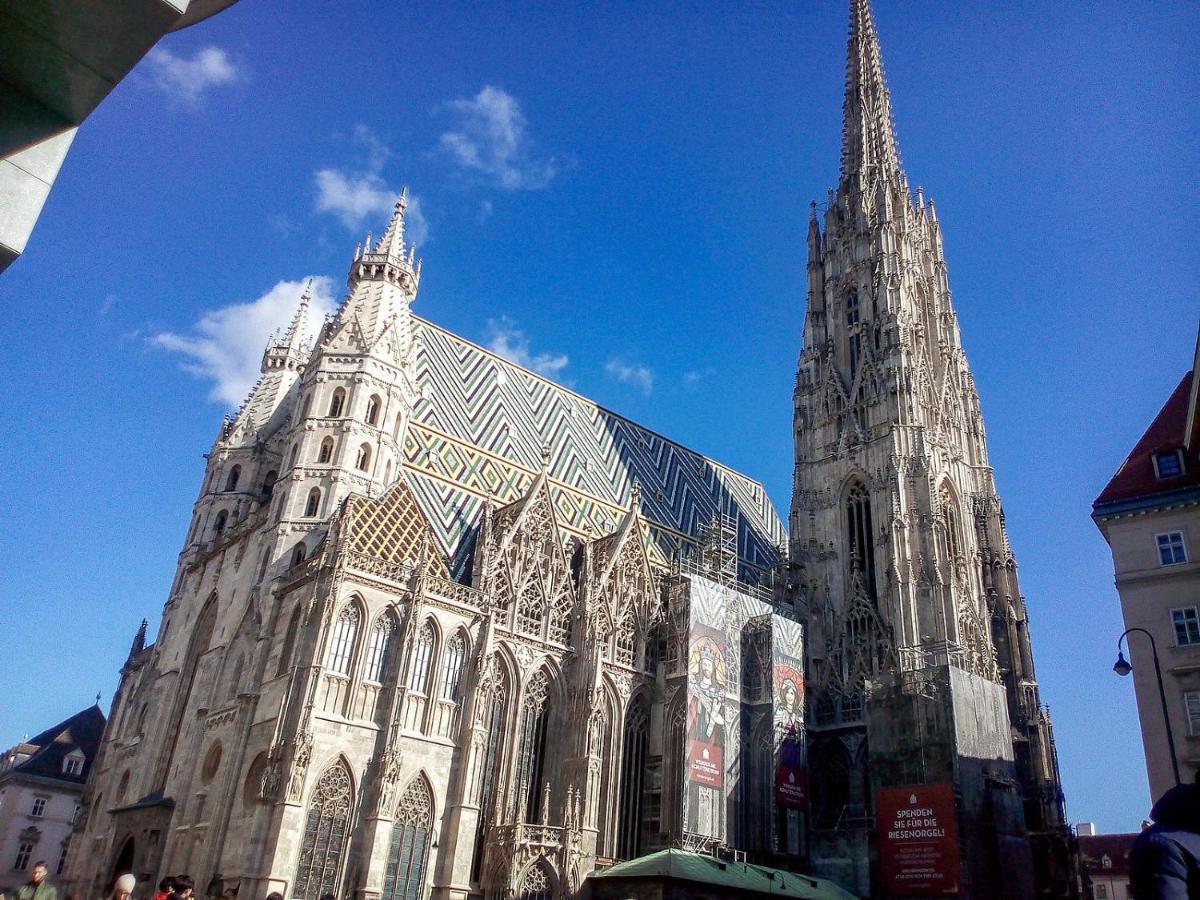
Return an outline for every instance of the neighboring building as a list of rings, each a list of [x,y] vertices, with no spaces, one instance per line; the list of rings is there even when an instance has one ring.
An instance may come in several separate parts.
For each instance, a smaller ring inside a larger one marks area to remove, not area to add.
[[[896,886],[974,898],[1072,894],[1053,735],[1034,677],[1027,618],[988,463],[977,396],[958,340],[933,206],[913,202],[899,166],[873,22],[865,0],[852,0],[842,180],[821,224],[810,223],[809,309],[796,392],[796,477],[790,542],[761,485],[411,314],[422,271],[404,237],[405,194],[381,239],[354,253],[346,298],[310,349],[304,342],[307,294],[287,332],[265,348],[261,378],[240,410],[222,425],[212,449],[154,644],[140,631],[126,663],[72,850],[71,889],[96,895],[123,869],[149,882],[183,870],[211,888],[316,900],[326,892],[359,900],[576,897],[592,869],[673,848],[798,872],[810,864],[848,889],[894,895]]]
[[[1078,841],[1085,896],[1091,900],[1128,900],[1133,896],[1129,880],[1130,876],[1129,855],[1138,834],[1085,835],[1080,833]]]
[[[1111,549],[1125,627],[1148,630],[1157,647],[1181,781],[1191,782],[1200,770],[1200,418],[1197,410],[1200,393],[1200,344],[1198,340],[1192,371],[1183,377],[1145,433],[1095,501],[1092,516]],[[1150,642],[1143,633],[1133,632],[1127,638],[1152,800],[1156,801],[1176,781]]]
[[[33,864],[41,859],[47,863],[51,879],[56,881],[64,870],[70,838],[79,812],[85,783],[100,745],[106,719],[98,706],[92,706],[30,739],[21,742],[0,755],[0,892],[11,895],[12,889],[26,882]]]
[[[22,253],[80,124],[164,34],[199,21],[232,4],[236,0],[108,0],[102,3],[73,0],[6,0],[0,7],[0,102],[5,114],[0,123],[0,273]]]
[[[808,304],[795,390],[795,470],[789,541],[799,604],[807,609],[812,856],[814,871],[864,893],[894,895],[918,886],[919,872],[905,872],[901,800],[935,811],[940,802],[961,840],[944,834],[939,880],[922,887],[942,894],[956,883],[971,897],[1068,896],[1075,882],[1051,721],[1036,682],[1027,611],[989,459],[979,399],[961,342],[947,278],[942,232],[932,201],[911,192],[900,160],[875,27],[867,0],[853,0],[849,39],[840,180],[820,218],[814,203],[808,234]]]

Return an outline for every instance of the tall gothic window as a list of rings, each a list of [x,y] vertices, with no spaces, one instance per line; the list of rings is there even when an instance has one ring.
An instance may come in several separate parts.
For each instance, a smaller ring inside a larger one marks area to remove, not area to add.
[[[358,448],[355,467],[361,471],[366,471],[369,469],[371,457],[371,449],[369,445],[365,443]]]
[[[634,616],[633,616],[632,603],[617,627],[615,635],[615,660],[620,664],[632,666],[634,658],[635,638]]]
[[[847,528],[847,540],[851,570],[856,566],[861,575],[864,586],[872,600],[876,597],[875,565],[873,546],[873,534],[869,493],[861,482],[854,482],[849,491],[846,504]]]
[[[548,637],[550,641],[562,644],[568,644],[570,639],[571,616],[574,606],[574,593],[564,585],[560,588],[550,613],[548,627]]]
[[[349,675],[360,622],[358,607],[352,602],[348,602],[342,609],[334,626],[333,639],[330,646],[328,667],[332,672],[343,675]]]
[[[644,703],[639,699],[631,703],[625,720],[621,772],[620,805],[618,815],[620,833],[617,857],[624,859],[633,859],[641,854],[642,805],[643,781],[648,744],[648,712]]]
[[[365,419],[368,424],[373,426],[377,424],[381,405],[381,401],[378,395],[372,395],[369,400],[367,406]]]
[[[287,627],[276,673],[278,677],[286,673],[291,663],[302,614],[301,610],[298,606],[293,612]]]
[[[260,490],[260,502],[265,503],[270,500],[273,494],[274,486],[278,476],[277,470],[269,470],[264,477]]]
[[[461,633],[453,636],[447,645],[443,657],[441,683],[439,695],[442,699],[457,700],[459,682],[466,651],[465,641]]]
[[[850,374],[852,379],[857,370],[861,351],[861,337],[856,327],[859,321],[858,294],[853,291],[846,296],[846,320],[848,335],[848,350]]]
[[[423,627],[417,640],[413,646],[411,654],[407,686],[409,690],[427,694],[430,668],[432,660],[435,640],[433,625],[428,620]]]
[[[528,870],[522,882],[520,900],[552,900],[552,886],[550,877],[546,871],[543,863],[539,862]]]
[[[313,791],[305,826],[294,889],[291,895],[296,900],[316,900],[326,894],[338,895],[338,878],[346,847],[350,814],[353,801],[353,790],[350,775],[343,763],[339,762],[332,766],[322,775]]]
[[[321,492],[319,488],[315,487],[310,490],[307,499],[305,509],[304,516],[308,518],[312,518],[318,515],[321,497]]]
[[[522,706],[518,729],[518,750],[514,801],[517,806],[514,812],[519,816],[524,809],[523,822],[536,822],[541,814],[541,807],[547,727],[549,716],[549,677],[543,668],[530,679]]]
[[[958,515],[953,496],[944,485],[940,492],[939,500],[942,508],[943,521],[946,533],[947,552],[951,563],[955,560],[961,551],[960,535]]]
[[[328,413],[328,417],[333,418],[337,418],[342,415],[345,403],[346,393],[344,389],[340,387],[333,392]]]
[[[486,731],[483,743],[476,746],[477,765],[479,772],[478,791],[479,815],[476,829],[471,874],[471,881],[478,881],[482,870],[484,843],[488,827],[494,815],[498,785],[497,778],[503,744],[509,692],[507,680],[502,669],[497,666],[495,678],[490,684],[486,682],[480,686],[477,701],[477,720],[485,723]]]
[[[225,489],[226,491],[231,492],[236,491],[240,479],[241,469],[240,465],[234,465],[229,472]]]
[[[326,437],[322,442],[320,446],[317,460],[318,464],[326,464],[330,462],[332,458],[334,447],[334,441],[332,437]]]
[[[390,615],[384,614],[377,619],[372,629],[367,650],[366,665],[364,676],[365,680],[377,683],[383,683],[390,669],[391,647],[395,624]]]
[[[217,515],[213,529],[214,533],[214,537],[220,537],[225,531],[228,515],[226,511],[223,510]]]
[[[422,777],[416,776],[398,802],[384,874],[381,900],[418,900],[423,896],[430,844],[431,828],[433,818],[430,792]]]

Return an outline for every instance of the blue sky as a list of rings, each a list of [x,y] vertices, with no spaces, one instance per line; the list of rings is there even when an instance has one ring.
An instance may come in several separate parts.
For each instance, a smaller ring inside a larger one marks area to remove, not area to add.
[[[806,209],[837,181],[846,15],[843,1],[762,4],[384,4],[249,0],[162,43],[83,125],[25,254],[0,277],[1,373],[14,414],[3,448],[0,489],[8,513],[0,526],[0,745],[37,731],[111,691],[140,618],[156,626],[208,450],[225,409],[252,379],[266,331],[289,312],[303,279],[315,275],[320,298],[339,298],[351,252],[366,231],[382,229],[396,189],[408,182],[417,202],[424,272],[416,310],[429,319],[531,365],[608,406],[762,480],[784,514],[791,482],[790,393],[803,324]],[[1110,672],[1121,624],[1107,547],[1089,519],[1090,503],[1190,364],[1197,323],[1197,114],[1200,7],[1190,2],[875,2],[905,170],[936,199],[963,337],[981,394],[992,456],[1028,601],[1042,695],[1053,711],[1070,817],[1111,830],[1136,829],[1149,801],[1130,682]]]

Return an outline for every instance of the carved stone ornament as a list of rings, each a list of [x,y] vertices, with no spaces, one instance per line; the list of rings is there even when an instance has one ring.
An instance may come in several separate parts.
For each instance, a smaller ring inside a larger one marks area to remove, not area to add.
[[[289,802],[300,802],[302,796],[307,769],[311,759],[313,743],[313,737],[310,731],[301,731],[296,738],[292,759],[291,776],[289,781],[287,797]]]

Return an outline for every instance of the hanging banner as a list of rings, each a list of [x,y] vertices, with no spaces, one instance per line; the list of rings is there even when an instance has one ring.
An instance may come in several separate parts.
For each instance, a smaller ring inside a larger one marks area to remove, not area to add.
[[[803,667],[799,657],[801,651],[799,625],[781,620],[774,629],[772,654],[775,732],[777,743],[776,800],[779,805],[793,809],[803,808],[807,805],[804,754],[804,690]],[[782,626],[791,626],[795,634],[787,634]]]
[[[690,632],[688,663],[688,778],[692,783],[719,789],[723,784],[726,713],[726,638],[723,632],[693,621]]]
[[[879,789],[876,795],[877,823],[883,893],[887,896],[935,897],[959,894],[959,854],[956,805],[952,783]]]

